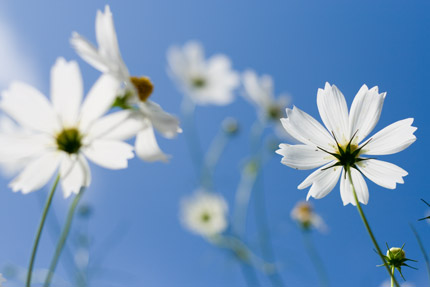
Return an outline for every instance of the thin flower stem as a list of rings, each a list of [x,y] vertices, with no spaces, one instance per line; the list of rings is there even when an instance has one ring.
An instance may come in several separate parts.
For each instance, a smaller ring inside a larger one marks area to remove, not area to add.
[[[310,231],[302,228],[301,229],[303,237],[304,243],[312,262],[313,263],[318,275],[321,287],[325,287],[329,286],[329,282],[326,270],[325,271],[324,265],[312,241]]]
[[[58,174],[55,180],[50,192],[47,200],[44,207],[42,215],[36,235],[34,242],[27,273],[26,286],[26,287],[30,287],[31,285],[31,280],[33,269],[36,253],[40,239],[41,235],[46,219],[48,211],[52,202],[53,197],[60,178],[60,174]]]
[[[272,284],[272,285],[276,287],[285,286],[283,279],[279,273],[275,254],[273,247],[271,243],[271,236],[268,221],[269,223],[268,216],[266,210],[266,204],[265,199],[263,179],[261,175],[260,176],[255,189],[255,198],[254,202],[255,206],[255,220],[256,220],[260,236],[259,242],[261,251],[264,258],[267,261],[273,262],[273,266],[269,272],[265,271],[265,272]]]
[[[422,241],[418,233],[412,224],[410,224],[410,226],[414,234],[419,245],[421,251],[424,257],[426,263],[427,271],[430,280],[430,263],[428,255],[425,249]]]
[[[230,137],[226,133],[222,127],[213,140],[205,156],[203,168],[201,177],[202,177],[201,181],[203,186],[212,187],[213,183],[213,175],[217,164],[221,156],[224,151]]]
[[[389,274],[391,279],[394,283],[396,287],[400,287],[400,286],[394,276],[394,273],[392,273],[389,266],[388,266],[384,256],[372,232],[368,222],[366,218],[362,209],[356,193],[355,187],[352,180],[351,172],[349,167],[347,167],[347,171],[349,180],[351,184],[352,189],[356,205],[361,218],[376,249],[376,250]]]
[[[203,160],[202,151],[198,135],[196,130],[194,118],[195,113],[195,104],[186,96],[185,96],[182,103],[181,107],[184,120],[184,135],[187,142],[188,148],[195,170],[198,179],[200,179],[203,168],[203,164],[204,164]]]
[[[248,287],[251,287],[260,286],[257,275],[253,267],[246,264],[247,263],[240,262],[240,267],[245,280]]]
[[[391,287],[392,287],[396,286],[394,284],[394,276],[392,276],[391,277]],[[392,265],[391,271],[393,275],[394,275],[395,269],[394,265],[393,267]]]
[[[80,191],[75,197],[69,209],[65,225],[62,232],[59,240],[57,244],[55,252],[51,262],[47,276],[45,280],[44,287],[49,287],[51,283],[56,267],[62,251],[68,236],[74,215],[77,206],[83,194],[84,194],[85,188],[81,187]]]

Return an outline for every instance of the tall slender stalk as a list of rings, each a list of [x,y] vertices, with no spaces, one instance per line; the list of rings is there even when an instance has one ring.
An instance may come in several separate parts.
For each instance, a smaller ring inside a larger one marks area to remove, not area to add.
[[[36,235],[34,242],[27,273],[26,283],[26,287],[30,287],[34,263],[37,250],[41,235],[46,219],[48,212],[49,209],[51,205],[54,194],[58,184],[60,178],[60,174],[58,174],[51,189],[44,207],[42,215]]]
[[[69,209],[65,225],[62,232],[59,240],[53,257],[51,262],[47,276],[45,280],[44,287],[50,286],[57,264],[66,241],[70,230],[75,211],[78,204],[85,191],[85,187],[81,187],[80,191],[75,197]]]
[[[306,230],[303,228],[301,228],[302,233],[305,245],[311,259],[312,263],[313,263],[318,275],[321,287],[325,287],[329,286],[329,282],[326,270],[325,271],[324,265],[314,245],[313,244],[311,237],[310,230]]]
[[[412,224],[410,224],[410,226],[414,234],[419,245],[421,251],[424,257],[426,263],[427,271],[429,279],[430,279],[430,264],[429,257],[424,247],[424,245],[418,233]]]
[[[356,205],[361,218],[372,241],[376,250],[382,261],[386,269],[389,274],[391,279],[394,283],[396,287],[400,287],[400,286],[394,276],[394,275],[393,271],[392,273],[389,266],[388,266],[384,256],[375,238],[367,220],[362,209],[356,193],[355,187],[353,183],[351,174],[350,167],[347,167],[347,171],[349,180],[351,184],[352,189]]]

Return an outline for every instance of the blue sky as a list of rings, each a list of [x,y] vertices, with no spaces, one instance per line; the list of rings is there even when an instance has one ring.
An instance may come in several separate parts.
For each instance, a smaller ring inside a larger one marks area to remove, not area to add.
[[[293,104],[319,119],[316,103],[316,92],[327,81],[338,86],[345,96],[349,106],[362,84],[376,85],[387,94],[381,118],[375,132],[395,121],[410,117],[415,118],[417,142],[401,153],[380,158],[399,165],[409,172],[404,184],[393,190],[388,190],[369,182],[370,200],[364,210],[381,245],[401,246],[404,242],[407,256],[420,261],[414,265],[420,270],[404,269],[404,276],[418,287],[428,283],[424,261],[408,224],[412,222],[426,243],[430,237],[430,225],[417,221],[429,209],[419,199],[430,201],[427,163],[430,159],[427,150],[430,138],[428,130],[428,83],[430,79],[430,3],[423,1],[361,1],[357,3],[342,1],[109,1],[60,1],[48,0],[35,2],[11,1],[1,4],[0,24],[12,31],[14,38],[1,39],[9,49],[0,49],[2,53],[14,53],[0,58],[10,60],[12,64],[0,64],[0,86],[5,89],[11,76],[32,83],[47,95],[49,91],[49,71],[58,56],[78,60],[84,76],[85,89],[89,90],[99,73],[78,58],[67,41],[74,30],[94,41],[94,24],[96,11],[109,3],[113,12],[122,54],[132,74],[150,76],[155,85],[153,100],[161,104],[166,110],[179,116],[182,96],[166,73],[166,51],[172,44],[181,45],[189,40],[199,40],[205,47],[207,56],[222,52],[230,57],[236,70],[241,71],[250,68],[274,76],[276,94],[286,92],[291,95]],[[104,254],[103,271],[92,286],[246,286],[234,257],[183,229],[178,220],[180,198],[195,190],[197,183],[183,134],[174,140],[159,139],[161,147],[173,156],[169,164],[151,164],[132,159],[128,170],[112,171],[92,166],[94,179],[83,201],[94,209],[87,225],[78,218],[76,227],[88,228],[94,258]],[[380,263],[354,206],[343,206],[337,186],[325,199],[311,201],[329,226],[328,234],[313,233],[313,240],[328,270],[331,286],[379,286],[386,278],[386,270],[374,267]],[[273,244],[281,269],[281,274],[289,286],[317,286],[317,277],[304,248],[300,232],[288,215],[297,201],[305,199],[307,193],[296,188],[309,172],[294,170],[280,164],[280,157],[274,154],[264,169],[262,177]],[[242,133],[232,140],[221,159],[215,176],[218,189],[232,205],[242,162],[249,152],[249,130],[256,118],[254,108],[238,95],[233,104],[225,107],[199,107],[196,112],[197,126],[203,149],[207,148],[225,116],[233,116],[239,121]],[[0,267],[10,263],[26,267],[46,190],[38,191],[28,195],[14,193],[7,187],[8,177],[0,179],[0,224],[3,234],[0,239]],[[55,243],[46,231],[42,241],[36,264],[40,267],[47,267]],[[64,200],[59,192],[53,202],[61,223],[71,200]],[[247,240],[251,247],[258,247],[254,218],[250,216]],[[60,265],[59,274],[67,278],[66,271]],[[269,282],[261,276],[261,284],[270,286]],[[107,248],[103,243],[114,233]]]

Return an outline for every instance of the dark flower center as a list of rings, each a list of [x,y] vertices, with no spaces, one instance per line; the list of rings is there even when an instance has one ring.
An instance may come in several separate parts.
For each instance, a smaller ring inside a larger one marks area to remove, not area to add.
[[[204,78],[200,77],[196,77],[191,80],[192,85],[196,88],[201,88],[205,86],[206,84],[206,80]]]
[[[342,166],[346,171],[350,167],[357,169],[356,163],[369,159],[367,158],[360,158],[359,156],[361,151],[363,147],[369,143],[371,139],[370,139],[364,144],[360,147],[352,143],[353,140],[357,132],[355,132],[346,146],[340,146],[333,132],[333,137],[337,145],[337,149],[338,149],[337,153],[330,152],[326,150],[319,147],[318,148],[323,151],[335,157],[339,161],[326,169],[336,166]]]
[[[205,223],[209,222],[211,218],[211,215],[208,213],[206,212],[201,215],[201,220]]]
[[[58,149],[70,154],[74,154],[78,152],[82,145],[81,140],[82,140],[82,136],[76,128],[67,128],[69,129],[64,129],[62,132],[57,135],[56,141]]]
[[[267,112],[268,117],[272,120],[278,120],[278,122],[280,118],[284,116],[282,110],[279,106],[273,105],[268,107]]]
[[[130,77],[131,82],[137,90],[139,99],[143,102],[147,100],[149,98],[153,91],[154,87],[152,83],[148,77]]]

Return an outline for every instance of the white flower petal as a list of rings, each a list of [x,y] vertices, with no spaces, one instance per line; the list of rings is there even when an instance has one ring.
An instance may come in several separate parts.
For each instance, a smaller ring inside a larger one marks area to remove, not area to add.
[[[369,195],[367,185],[363,177],[360,172],[353,168],[351,168],[351,176],[358,199],[360,203],[366,204],[368,203]],[[350,203],[355,206],[356,204],[351,184],[348,175],[344,170],[342,173],[340,188],[341,197],[344,205],[346,205]]]
[[[285,103],[279,103],[275,102],[273,94],[273,79],[268,75],[263,75],[259,78],[253,70],[246,70],[242,75],[242,79],[244,90],[243,94],[246,99],[253,104],[264,113],[267,108],[274,105],[278,105],[283,108],[285,107]]]
[[[105,62],[105,59],[99,54],[97,49],[90,42],[80,35],[78,33],[74,32],[71,37],[70,41],[73,47],[79,56],[85,61],[96,69],[103,73],[108,73],[108,67]]]
[[[56,170],[60,162],[62,155],[55,151],[51,151],[53,152],[48,152],[32,161],[27,165],[24,169],[9,185],[14,191],[21,191],[25,194],[39,189],[45,185],[49,180],[52,176]]]
[[[388,162],[373,159],[369,159],[359,162],[357,165],[364,175],[372,181],[381,186],[390,189],[395,189],[397,183],[404,183],[403,179],[408,173],[404,170],[396,165]]]
[[[104,13],[99,10],[97,11],[96,20],[96,34],[97,42],[99,46],[99,52],[102,57],[109,63],[109,69],[111,73],[118,77],[122,80],[127,80],[129,74],[127,69],[122,59],[119,49],[117,37],[114,25],[111,11],[109,5],[106,5]]]
[[[402,120],[398,121],[386,127],[371,137],[370,142],[365,146],[363,148],[361,153],[369,155],[384,155],[396,153],[401,151],[405,149],[413,143],[417,139],[413,133],[418,129],[412,126],[413,118],[410,118]]]
[[[356,144],[362,141],[373,129],[379,120],[383,105],[386,93],[379,94],[378,87],[374,87],[369,90],[366,85],[363,85],[355,97],[351,107],[351,110],[349,118],[350,132],[351,137],[355,132],[356,134],[354,141],[355,145]]]
[[[45,153],[48,147],[49,148],[55,149],[56,147],[52,138],[50,135],[42,134],[38,134],[18,132],[6,134],[0,134],[0,162],[5,163],[17,161],[21,161],[26,159],[38,157]]]
[[[90,169],[86,160],[82,155],[71,155],[73,156],[67,155],[63,157],[60,167],[61,182],[64,198],[68,197],[73,193],[78,194],[81,188],[89,186],[91,179],[91,174]]]
[[[320,147],[330,151],[334,150],[335,143],[334,139],[330,136],[324,127],[312,117],[298,108],[294,106],[292,110],[287,108],[286,110],[287,118],[282,118],[281,122],[287,133],[302,143],[317,147]]]
[[[164,111],[161,106],[151,101],[147,101],[139,103],[139,107],[144,114],[150,119],[155,129],[162,134],[165,138],[174,138],[178,133],[183,132],[179,126],[179,120],[174,116]]]
[[[312,169],[323,165],[333,160],[334,157],[314,147],[306,145],[296,145],[280,144],[280,149],[275,152],[283,156],[281,163],[296,169]]]
[[[159,147],[156,139],[154,133],[152,126],[148,123],[147,127],[143,129],[138,133],[136,137],[135,148],[137,156],[141,159],[145,161],[154,162],[152,161],[157,161],[168,162],[169,156],[163,153]]]
[[[19,124],[25,128],[41,132],[51,133],[56,130],[58,131],[60,128],[59,122],[56,114],[47,98],[34,88],[24,83],[18,82],[13,82],[10,86],[8,90],[2,92],[2,98],[0,103],[0,107],[5,112]]]
[[[63,58],[58,58],[51,70],[51,97],[54,108],[62,122],[65,127],[75,126],[76,124],[83,95],[83,86],[81,73],[77,62],[73,61],[68,62]]]
[[[334,133],[339,143],[344,143],[349,141],[349,137],[348,110],[345,99],[343,95],[338,89],[335,85],[330,86],[330,84],[326,83],[324,90],[320,89],[318,90],[317,99],[317,103],[319,112],[322,120],[329,131]]]
[[[117,79],[107,74],[103,74],[97,81],[94,85],[89,92],[82,105],[80,120],[80,127],[81,131],[85,132],[90,126],[93,122],[107,112],[112,105],[116,97],[120,83]]]
[[[98,119],[94,123],[88,131],[87,136],[85,139],[89,141],[100,138],[102,139],[121,140],[126,140],[136,135],[145,125],[145,118],[138,112],[130,110],[123,110],[118,112],[113,113]]]
[[[329,193],[331,192],[336,185],[339,179],[341,172],[342,168],[338,166],[331,168],[323,169],[319,169],[309,176],[305,180],[299,187],[305,186],[312,181],[312,186],[309,191],[307,195],[307,201],[311,197],[318,199],[325,197]]]
[[[97,164],[103,167],[110,169],[121,169],[126,168],[128,164],[128,160],[134,157],[133,150],[132,146],[126,143],[120,141],[99,139],[100,140],[95,140],[88,146],[83,149],[83,153],[92,161]]]

